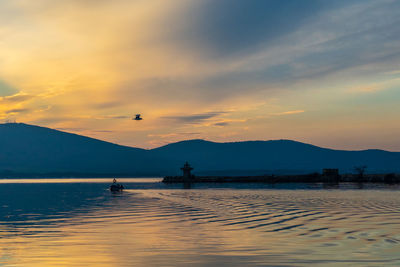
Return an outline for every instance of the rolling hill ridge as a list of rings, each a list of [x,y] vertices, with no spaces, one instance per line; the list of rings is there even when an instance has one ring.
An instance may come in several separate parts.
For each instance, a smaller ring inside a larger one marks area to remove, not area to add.
[[[341,172],[351,172],[354,166],[368,165],[367,171],[379,173],[388,172],[400,172],[400,152],[391,152],[380,150],[349,151],[328,149],[289,140],[254,141],[219,143],[202,140],[187,140],[148,150],[119,145],[83,136],[42,127],[18,123],[0,124],[0,176],[6,177],[11,176],[81,176],[159,176],[179,174],[180,168],[185,161],[189,161],[195,169],[194,174],[205,175],[219,174],[230,175],[248,175],[319,172],[323,168],[339,168]]]

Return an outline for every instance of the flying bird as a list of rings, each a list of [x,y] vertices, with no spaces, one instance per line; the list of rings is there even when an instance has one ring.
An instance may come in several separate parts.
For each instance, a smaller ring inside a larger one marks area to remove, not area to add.
[[[141,115],[142,114],[136,114],[136,117],[132,119],[134,120],[137,120],[138,121],[142,120]]]

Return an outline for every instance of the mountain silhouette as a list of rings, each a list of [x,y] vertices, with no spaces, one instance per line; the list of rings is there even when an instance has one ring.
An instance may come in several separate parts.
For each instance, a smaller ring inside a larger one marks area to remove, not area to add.
[[[364,165],[368,166],[367,172],[398,172],[400,169],[400,152],[391,152],[380,150],[347,151],[322,148],[308,144],[289,140],[251,141],[223,143],[218,143],[201,140],[189,140],[167,145],[153,150],[158,157],[168,157],[175,160],[188,160],[200,172],[206,174],[214,174],[221,173],[233,175],[236,173],[244,174],[248,173],[261,174],[286,174],[319,172],[324,168],[339,168],[341,172],[352,172],[355,166],[360,166]]]
[[[134,174],[141,175],[140,170],[152,170],[150,164],[152,161],[149,157],[147,150],[122,146],[78,135],[42,127],[18,123],[0,124],[0,172],[41,173],[70,173],[125,174]],[[159,174],[147,171],[143,174]],[[160,164],[159,170],[163,171]]]
[[[328,149],[289,140],[254,141],[219,143],[202,140],[187,140],[148,150],[119,145],[87,137],[42,127],[18,123],[0,124],[0,176],[9,176],[13,174],[60,176],[156,176],[179,174],[181,165],[187,160],[195,168],[194,173],[199,175],[210,174],[238,175],[298,173],[320,172],[322,168],[339,168],[341,173],[352,171],[355,166],[366,165],[369,172],[383,173],[400,171],[400,152],[391,152],[380,150],[349,151]]]

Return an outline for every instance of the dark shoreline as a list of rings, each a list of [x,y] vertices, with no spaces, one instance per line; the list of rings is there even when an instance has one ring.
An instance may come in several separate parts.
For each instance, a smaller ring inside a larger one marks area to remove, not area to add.
[[[119,173],[115,174],[111,173],[60,173],[56,172],[54,173],[0,173],[0,179],[37,179],[44,178],[49,179],[72,178],[111,178],[109,179],[116,178],[146,178],[163,177],[159,174],[148,175],[150,174],[142,174],[144,175],[139,174]]]
[[[384,183],[391,184],[400,183],[400,174],[388,173],[390,174],[365,174],[361,176],[357,174],[346,174],[334,176],[328,176],[317,173],[302,175],[281,175],[277,176],[273,175],[255,176],[193,176],[189,178],[185,178],[182,176],[167,176],[163,178],[162,182],[167,184],[176,183],[272,183],[270,184],[279,183],[338,183],[342,182],[355,183]]]

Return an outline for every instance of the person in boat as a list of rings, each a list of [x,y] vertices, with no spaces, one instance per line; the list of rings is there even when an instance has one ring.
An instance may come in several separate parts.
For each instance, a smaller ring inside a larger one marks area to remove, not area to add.
[[[110,186],[110,190],[113,191],[120,191],[124,189],[124,186],[122,184],[118,184],[116,179],[114,177],[113,182],[114,183]]]

